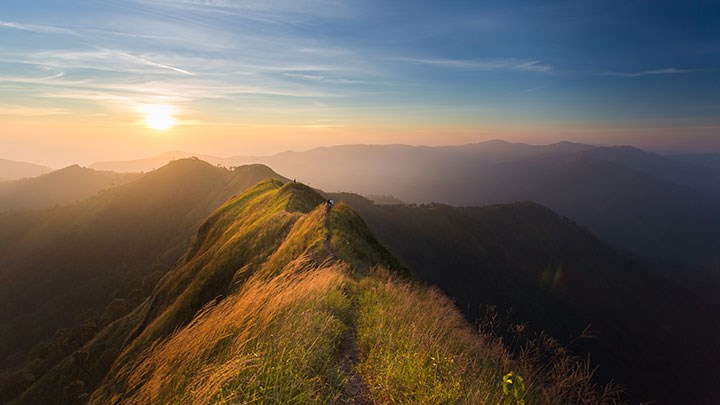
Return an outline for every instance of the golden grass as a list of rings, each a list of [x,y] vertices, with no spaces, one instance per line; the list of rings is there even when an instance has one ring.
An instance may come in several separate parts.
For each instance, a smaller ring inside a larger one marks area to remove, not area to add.
[[[127,365],[128,391],[123,397],[105,398],[100,395],[92,397],[94,403],[267,403],[293,403],[326,402],[338,397],[344,381],[337,367],[337,350],[346,332],[350,302],[344,291],[349,279],[340,266],[309,271],[288,271],[270,280],[250,279],[238,293],[216,305],[209,306],[187,326],[144,353],[140,363]]]
[[[97,391],[90,400],[94,403],[215,403],[350,403],[347,371],[341,364],[340,348],[346,339],[356,339],[359,358],[350,371],[359,374],[369,400],[375,403],[436,404],[497,404],[616,403],[617,394],[612,387],[601,388],[594,385],[588,364],[557,353],[548,362],[546,342],[528,347],[518,359],[513,359],[500,340],[472,329],[449,299],[436,290],[401,280],[384,270],[374,270],[370,275],[357,280],[350,276],[351,269],[345,264],[316,268],[306,256],[288,264],[280,275],[270,278],[254,276],[237,292],[219,303],[206,306],[192,322],[163,341],[148,348],[135,363],[126,364],[119,374],[126,377],[126,387],[117,395],[105,395],[103,390]],[[511,370],[524,377],[526,388],[520,401],[503,393],[501,377]]]
[[[592,381],[592,371],[587,363],[569,357],[549,338],[533,340],[514,360],[500,339],[489,333],[479,333],[470,327],[449,299],[436,290],[398,278],[398,271],[366,270],[377,264],[400,266],[370,234],[361,218],[342,203],[335,206],[327,218],[319,196],[305,186],[266,181],[220,208],[201,229],[186,262],[165,278],[156,292],[168,306],[120,356],[103,385],[91,395],[91,403],[203,404],[208,403],[352,403],[350,396],[361,392],[375,403],[466,404],[500,404],[613,403],[617,394],[613,387],[598,388]],[[525,387],[511,396],[503,393],[503,376],[512,371],[524,378]],[[348,348],[357,349],[357,357],[340,352]],[[212,298],[220,291],[228,296]],[[326,249],[327,236],[332,255]]]

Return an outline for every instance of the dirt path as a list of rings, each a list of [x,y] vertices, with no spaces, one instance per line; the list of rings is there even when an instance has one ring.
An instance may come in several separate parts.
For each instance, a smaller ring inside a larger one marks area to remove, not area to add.
[[[357,345],[357,340],[355,327],[355,323],[353,322],[346,338],[340,350],[340,369],[347,380],[343,389],[342,398],[338,403],[345,404],[370,405],[373,404],[370,393],[362,378],[356,369],[359,359],[359,349]]]
[[[325,226],[326,232],[325,245],[326,251],[329,257],[334,260],[336,257],[332,250],[331,245],[331,240],[332,232],[331,234],[330,216],[331,208],[327,208],[325,215]]]
[[[357,366],[359,362],[359,349],[357,345],[357,328],[356,323],[358,303],[353,299],[352,308],[352,318],[349,325],[349,329],[341,346],[339,354],[339,360],[340,370],[346,380],[341,396],[337,402],[339,404],[371,405],[373,403],[368,389],[357,370]],[[325,226],[326,230],[325,247],[328,256],[333,260],[337,259],[331,247],[331,237],[332,237],[330,216],[332,207],[326,209],[325,218]]]

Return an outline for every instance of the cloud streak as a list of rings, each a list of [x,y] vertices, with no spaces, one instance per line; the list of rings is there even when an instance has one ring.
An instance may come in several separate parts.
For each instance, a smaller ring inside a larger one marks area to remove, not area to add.
[[[191,76],[197,76],[196,74],[191,72],[184,69],[152,61],[148,59],[133,55],[129,53],[125,52],[117,51],[113,51],[118,54],[138,61],[149,66],[157,67],[158,68],[170,70],[179,73]]]
[[[524,72],[537,72],[544,73],[552,71],[552,67],[537,60],[526,60],[510,58],[508,59],[488,59],[484,60],[474,59],[453,59],[431,58],[401,58],[397,60],[414,64],[432,66],[451,69],[471,71],[493,71],[508,70]]]
[[[0,21],[0,28],[5,28],[17,30],[37,33],[54,34],[58,34],[77,35],[76,31],[65,28],[58,27],[46,25],[34,24],[28,24],[6,21]]]
[[[671,67],[673,68],[667,68],[648,70],[632,72],[610,72],[603,74],[607,76],[624,77],[630,78],[647,76],[664,75],[670,75],[685,74],[694,72],[694,70],[688,69],[682,69]]]

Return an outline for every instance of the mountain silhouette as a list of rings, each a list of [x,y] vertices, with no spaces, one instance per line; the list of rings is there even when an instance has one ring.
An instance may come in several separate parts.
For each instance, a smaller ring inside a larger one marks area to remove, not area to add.
[[[0,183],[0,211],[10,211],[47,208],[57,205],[65,205],[86,199],[102,191],[130,181],[138,176],[131,174],[122,174],[111,172],[102,172],[74,165],[36,177]]]
[[[32,163],[22,162],[4,159],[0,159],[0,182],[25,178],[35,177],[53,171],[48,167],[37,165]]]

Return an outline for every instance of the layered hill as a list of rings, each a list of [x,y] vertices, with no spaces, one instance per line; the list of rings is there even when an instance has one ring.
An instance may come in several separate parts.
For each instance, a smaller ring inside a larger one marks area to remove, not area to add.
[[[93,196],[104,190],[123,184],[136,179],[137,175],[94,170],[75,165],[36,177],[0,183],[0,212],[48,208],[57,205],[67,205]]]
[[[596,147],[565,142],[549,145],[528,145],[496,141],[449,147],[427,147],[400,145],[349,145],[319,148],[304,152],[287,152],[265,157],[242,157],[227,159],[230,164],[263,163],[325,191],[345,191],[368,195],[392,195],[407,203],[426,203],[437,202],[458,206],[472,206],[530,200],[545,206],[589,228],[606,242],[660,270],[681,272],[691,267],[715,269],[720,260],[720,174],[698,157],[671,158],[629,147]]]
[[[155,170],[164,166],[173,160],[197,157],[212,164],[222,163],[222,159],[216,157],[204,155],[195,155],[190,153],[179,151],[171,151],[147,158],[123,161],[105,161],[92,163],[89,167],[96,170],[119,172],[120,173],[130,173],[147,172]]]
[[[406,281],[407,270],[376,240],[359,215],[342,202],[328,209],[323,197],[306,185],[269,179],[226,202],[204,221],[180,263],[160,280],[150,297],[128,314],[103,329],[81,349],[68,357],[18,397],[17,403],[51,402],[61,396],[63,401],[99,403],[394,403],[499,403],[505,401],[566,403],[611,401],[616,396],[611,388],[601,391],[594,386],[584,365],[564,357],[538,365],[537,358],[512,358],[499,339],[476,333],[442,293]],[[526,379],[521,385],[514,375],[519,373]]]
[[[148,402],[133,392],[149,374],[137,374],[138,367],[157,367],[170,352],[147,359],[147,352],[173,338],[176,349],[213,332],[203,327],[181,339],[173,335],[194,325],[204,307],[232,301],[249,314],[240,325],[254,323],[257,316],[269,322],[280,312],[260,311],[269,294],[290,298],[298,280],[281,277],[318,271],[340,282],[353,311],[344,311],[339,331],[352,331],[359,339],[333,338],[325,357],[332,377],[320,385],[333,387],[333,399],[353,397],[346,391],[382,389],[379,402],[397,401],[421,386],[409,387],[408,366],[423,381],[438,364],[416,352],[430,347],[476,370],[461,347],[476,347],[507,370],[512,354],[539,342],[535,331],[543,330],[565,343],[570,341],[576,354],[589,353],[604,380],[616,379],[640,399],[692,398],[686,392],[703,393],[701,381],[681,378],[692,370],[704,373],[704,381],[715,381],[714,350],[708,341],[716,327],[712,311],[678,287],[654,277],[580,227],[535,203],[522,203],[480,208],[458,208],[437,204],[422,206],[377,206],[356,195],[335,195],[363,216],[373,234],[400,259],[401,265],[378,243],[353,210],[342,204],[321,216],[324,198],[301,184],[290,183],[265,166],[255,165],[226,170],[195,159],[183,159],[73,206],[0,215],[1,318],[5,372],[0,372],[0,402],[25,394],[24,402],[47,402],[62,395],[79,399],[101,394],[102,401]],[[385,342],[372,359],[364,377],[348,371],[347,361],[359,364],[361,318],[376,326],[366,330],[395,328],[391,334],[371,337]],[[437,286],[456,303],[469,323],[481,322],[481,341],[443,332],[446,327],[469,330],[444,295],[396,279],[406,266],[417,280]],[[525,361],[523,375],[530,375],[544,390],[566,392],[553,384],[570,369]],[[488,326],[481,307],[515,311],[507,331]],[[441,402],[449,390],[463,399],[475,394],[441,385],[422,394],[425,401]],[[381,307],[366,306],[367,318],[357,309],[368,286],[374,286],[369,298],[382,290],[386,300]],[[447,380],[486,388],[488,375],[480,373],[477,381],[459,380],[462,366]],[[159,401],[193,402],[180,387]],[[595,340],[572,342],[589,323],[597,336]],[[232,306],[212,322],[231,322],[239,315]],[[224,203],[227,199],[266,177],[276,178]],[[428,321],[435,314],[450,321],[432,321],[433,328],[405,328]],[[152,383],[180,377],[165,369]],[[367,276],[366,269],[378,263],[389,269]],[[252,401],[235,390],[228,402]],[[111,376],[125,386],[102,385],[102,378]],[[519,328],[530,332],[527,339],[506,332]],[[146,387],[138,391],[157,399],[155,388]],[[338,231],[347,229],[362,230],[357,238]],[[209,344],[203,341],[196,349],[205,353]],[[294,312],[306,325],[318,325]],[[389,344],[400,333],[402,345]],[[319,297],[328,285],[310,293]],[[486,343],[495,348],[484,352]]]
[[[720,260],[720,173],[717,169],[717,154],[665,156],[626,146],[602,147],[565,142],[548,145],[528,145],[495,140],[474,144],[440,147],[397,145],[345,145],[319,148],[303,152],[285,152],[270,156],[218,158],[206,157],[209,161],[229,166],[254,163],[266,164],[282,173],[292,173],[294,178],[326,191],[345,191],[368,195],[388,195],[410,203],[438,202],[458,206],[472,206],[530,200],[545,206],[586,226],[608,243],[659,271],[669,273],[677,279],[692,278],[696,274],[713,272]],[[115,162],[108,167],[119,168],[153,164],[170,159],[168,154],[136,162]]]
[[[239,167],[232,171],[219,168],[198,160],[185,159],[175,161],[156,171],[145,174],[126,184],[115,187],[99,195],[66,207],[0,214],[0,368],[15,367],[24,364],[23,369],[35,379],[68,353],[77,349],[104,325],[125,314],[151,293],[156,282],[182,255],[202,221],[215,209],[230,197],[268,177],[283,179],[267,167],[259,165]]]
[[[25,162],[21,162],[4,159],[0,159],[0,182],[4,181],[15,180],[24,178],[35,177],[53,171],[50,168],[43,166]]]

